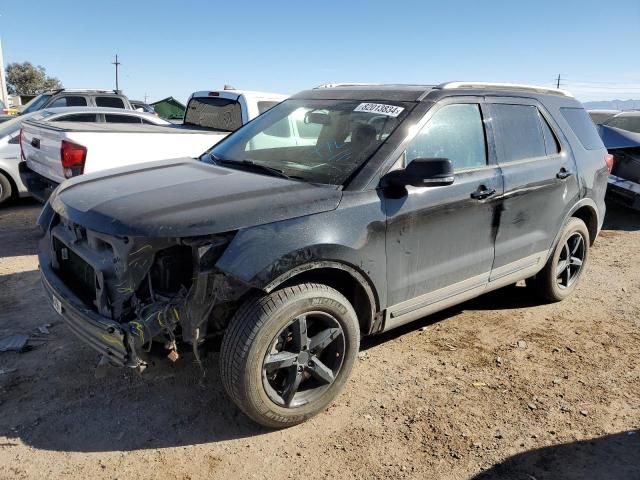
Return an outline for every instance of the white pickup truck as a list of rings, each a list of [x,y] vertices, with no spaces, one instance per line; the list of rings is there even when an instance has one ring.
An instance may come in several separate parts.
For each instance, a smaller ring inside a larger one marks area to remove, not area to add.
[[[183,157],[197,157],[230,133],[287,97],[279,94],[233,90],[197,91],[190,96],[183,121],[180,125],[162,126],[140,123],[95,123],[28,121],[24,122],[20,137],[21,153],[20,176],[30,193],[39,200],[45,201],[56,187],[66,179],[79,175],[137,163]]]

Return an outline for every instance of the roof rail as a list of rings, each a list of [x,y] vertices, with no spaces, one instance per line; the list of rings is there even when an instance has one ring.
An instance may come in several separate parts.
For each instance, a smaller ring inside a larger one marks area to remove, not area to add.
[[[92,88],[84,89],[69,88],[65,88],[64,91],[71,92],[88,92],[109,93],[117,93],[119,92],[114,89],[97,89]]]
[[[116,93],[120,94],[121,91],[113,89],[97,89],[91,88],[87,89],[67,88],[60,88],[56,89],[49,90],[46,92],[51,92],[55,94],[62,92],[86,92],[107,93]]]
[[[348,82],[341,82],[339,83],[333,83],[323,84],[316,87],[314,89],[332,88],[341,87],[358,86],[362,86],[381,85],[377,83],[370,83]]]
[[[571,93],[565,90],[548,87],[532,85],[507,83],[481,82],[469,82],[457,81],[455,82],[449,82],[438,85],[436,88],[445,89],[462,89],[466,88],[470,89],[477,88],[484,88],[488,87],[500,90],[521,91],[530,91],[540,93],[560,95],[570,97],[574,97]]]

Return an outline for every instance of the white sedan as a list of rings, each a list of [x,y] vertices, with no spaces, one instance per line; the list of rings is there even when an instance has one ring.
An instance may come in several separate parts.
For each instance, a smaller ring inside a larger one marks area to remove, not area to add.
[[[18,116],[0,124],[0,204],[13,197],[21,197],[28,196],[29,192],[21,180],[18,169],[20,153],[19,137],[22,122],[28,119],[37,120],[46,120],[50,122],[63,121],[74,122],[144,124],[161,125],[171,125],[170,123],[152,114],[137,111],[114,108],[95,107],[65,107],[61,108],[49,108]]]

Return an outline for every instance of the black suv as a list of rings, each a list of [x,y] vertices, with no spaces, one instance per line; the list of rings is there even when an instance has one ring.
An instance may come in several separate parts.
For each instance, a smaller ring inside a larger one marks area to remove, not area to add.
[[[85,175],[65,182],[51,197],[38,222],[46,231],[39,254],[43,281],[54,306],[71,330],[115,365],[143,368],[146,351],[154,341],[173,361],[187,345],[197,358],[206,337],[223,336],[220,357],[221,377],[228,394],[250,418],[271,428],[297,424],[324,409],[344,386],[356,359],[361,337],[382,332],[522,279],[547,301],[559,301],[573,293],[603,221],[608,155],[591,120],[578,101],[561,91],[525,86],[457,82],[434,86],[374,85],[334,85],[302,92],[282,102],[223,140],[199,158],[171,160]]]

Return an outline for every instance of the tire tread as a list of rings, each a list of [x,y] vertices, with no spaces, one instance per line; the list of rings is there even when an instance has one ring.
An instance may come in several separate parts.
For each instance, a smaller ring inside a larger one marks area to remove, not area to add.
[[[284,422],[291,425],[299,423],[312,415],[307,414],[292,418],[284,418],[269,412],[261,412],[273,420],[265,422],[265,418],[259,418],[254,414],[248,398],[243,388],[245,375],[247,375],[245,361],[254,340],[260,330],[268,320],[278,309],[302,294],[321,292],[338,300],[350,309],[355,317],[355,312],[346,298],[336,290],[326,285],[315,283],[301,283],[278,290],[267,295],[250,298],[236,311],[228,326],[223,339],[220,351],[220,365],[221,379],[226,392],[240,409],[251,418],[261,424],[277,428],[282,428]]]

